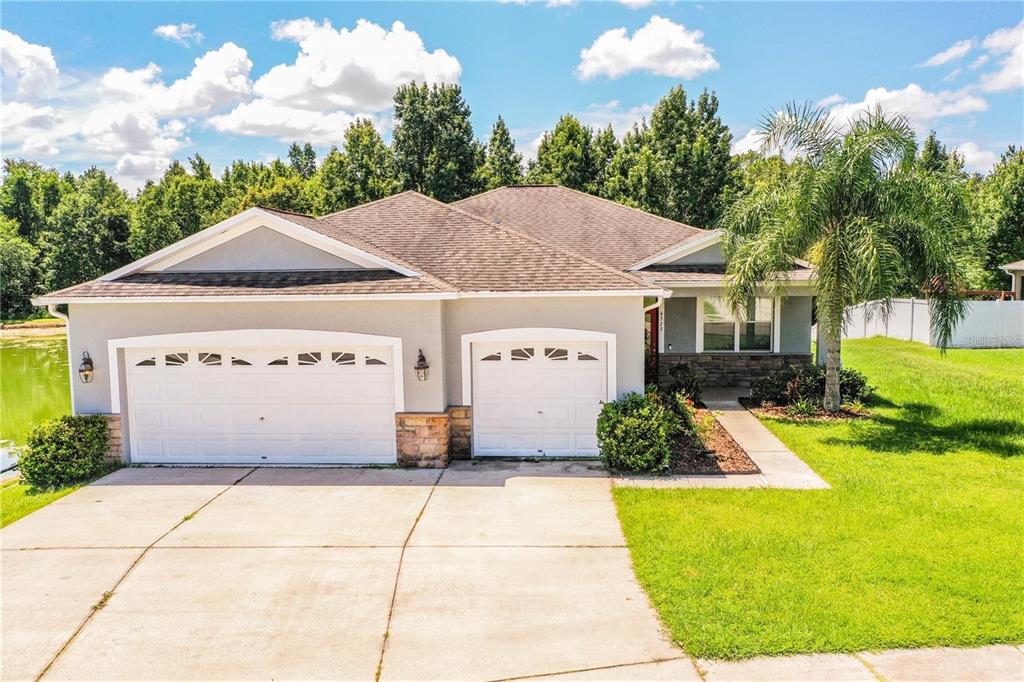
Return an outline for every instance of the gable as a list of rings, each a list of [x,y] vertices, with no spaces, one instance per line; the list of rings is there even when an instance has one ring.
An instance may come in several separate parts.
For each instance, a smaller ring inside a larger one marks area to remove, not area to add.
[[[265,226],[261,226],[238,235],[228,241],[165,268],[168,272],[220,272],[243,271],[252,272],[263,271],[342,270],[362,269],[357,264],[295,239]]]
[[[726,262],[721,242],[714,242],[700,249],[681,256],[673,260],[662,261],[663,264],[680,265],[690,265],[723,264]]]

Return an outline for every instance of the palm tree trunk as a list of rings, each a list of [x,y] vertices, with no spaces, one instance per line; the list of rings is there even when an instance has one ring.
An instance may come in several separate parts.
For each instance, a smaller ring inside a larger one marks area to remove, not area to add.
[[[841,406],[841,399],[839,375],[841,366],[841,338],[827,331],[827,338],[825,390],[823,406],[826,411],[833,412],[839,411]]]

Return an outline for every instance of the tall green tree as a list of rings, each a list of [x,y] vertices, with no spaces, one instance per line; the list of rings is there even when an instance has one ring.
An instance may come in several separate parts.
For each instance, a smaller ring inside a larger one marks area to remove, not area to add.
[[[522,155],[516,151],[515,144],[503,118],[499,116],[493,127],[486,146],[485,159],[480,168],[481,182],[482,189],[490,190],[500,187],[521,184],[523,180]]]
[[[40,267],[45,290],[53,290],[91,279],[126,264],[130,259],[128,245],[130,222],[129,197],[102,169],[90,168],[76,181],[77,191],[64,196],[54,211],[47,229],[40,238],[40,248],[42,255]]]
[[[399,182],[395,174],[392,154],[369,119],[358,119],[345,130],[343,150],[332,149],[325,158],[316,177],[319,193],[314,208],[318,214],[327,214],[388,196],[398,191]]]
[[[788,148],[799,154],[800,161],[792,175],[780,183],[739,198],[725,213],[720,224],[727,232],[728,275],[727,297],[738,312],[763,288],[780,295],[785,292],[786,273],[801,258],[813,263],[818,323],[823,326],[827,349],[825,408],[831,412],[840,408],[839,376],[842,332],[846,307],[868,300],[881,300],[884,313],[889,311],[900,284],[909,277],[932,300],[931,329],[943,349],[964,312],[964,275],[945,235],[968,218],[961,192],[946,174],[928,173],[912,162],[917,149],[912,128],[904,117],[887,115],[878,110],[862,114],[842,128],[823,109],[790,105],[767,120],[763,130],[765,151]]]
[[[131,209],[131,228],[128,247],[133,259],[142,257],[218,222],[225,198],[225,193],[221,183],[213,176],[209,164],[197,154],[189,160],[190,174],[181,163],[174,161],[168,168],[158,183],[147,183],[140,192]]]
[[[478,166],[481,160],[480,146],[474,138],[470,120],[470,110],[463,98],[461,88],[454,84],[438,84],[432,85],[411,83],[400,87],[396,90],[394,113],[395,125],[392,145],[397,175],[404,189],[418,191],[445,202],[456,201],[478,191]]]
[[[1009,279],[1005,272],[999,269],[1002,265],[1024,259],[1024,149],[1010,146],[988,177],[978,183],[974,214],[979,225],[979,243],[984,245],[983,261],[985,269],[985,285],[989,288],[1004,290],[1008,287]]]
[[[5,216],[0,216],[0,276],[2,280],[0,287],[0,318],[9,319],[27,316],[33,311],[30,299],[36,289],[35,265],[38,253],[34,246],[19,235],[18,224],[13,220]]]
[[[688,100],[686,91],[680,86],[675,86],[657,103],[651,115],[651,137],[657,154],[664,165],[669,185],[668,208],[666,217],[700,227],[713,227],[724,207],[723,196],[732,179],[730,153],[732,135],[718,115],[718,100],[716,95],[704,90],[696,101]]]
[[[650,131],[646,124],[642,122],[634,125],[632,130],[626,136],[610,162],[606,181],[602,193],[603,197],[658,215],[665,215],[668,211],[668,179],[662,162],[658,157],[650,140]]]
[[[605,188],[611,173],[611,164],[619,148],[619,144],[614,133],[612,126],[610,124],[595,135],[593,141],[593,152],[595,171],[593,186],[593,192],[600,196],[605,196]]]
[[[288,156],[290,168],[302,178],[307,179],[312,178],[317,169],[317,160],[316,153],[311,144],[307,142],[303,146],[294,141],[289,147]]]
[[[32,161],[5,159],[2,184],[0,184],[0,214],[12,220],[17,224],[19,235],[32,243],[37,242],[40,233],[44,230],[48,219],[59,202],[63,193],[73,189],[73,179],[62,179],[53,169],[46,169]]]
[[[597,171],[593,145],[593,132],[572,115],[566,114],[561,117],[551,132],[544,133],[539,145],[536,160],[532,161],[527,173],[527,181],[532,183],[561,185],[585,192],[594,192]]]

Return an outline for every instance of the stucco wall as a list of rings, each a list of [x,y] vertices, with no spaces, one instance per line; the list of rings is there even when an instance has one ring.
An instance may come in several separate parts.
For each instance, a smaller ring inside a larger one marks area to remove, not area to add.
[[[808,296],[793,296],[783,300],[780,316],[781,326],[780,344],[782,353],[810,353],[811,347],[812,298]]]
[[[105,304],[79,304],[70,306],[69,346],[72,371],[76,369],[83,351],[88,351],[95,361],[95,378],[89,385],[75,381],[73,392],[74,406],[77,413],[109,413],[111,409],[108,358],[109,339],[172,333],[242,329],[298,329],[351,332],[401,337],[403,341],[405,412],[443,412],[447,406],[445,395],[445,356],[442,350],[441,301],[378,301],[374,302],[316,302]],[[420,347],[432,366],[427,382],[417,382],[413,368]]]
[[[245,233],[209,250],[168,268],[169,271],[199,272],[210,271],[310,270],[360,269],[360,266],[265,227],[261,227]]]
[[[621,297],[479,299],[464,299],[444,301],[444,316],[448,403],[455,405],[462,404],[461,338],[463,334],[509,328],[530,327],[555,327],[613,333],[617,336],[617,389],[620,395],[629,391],[642,390],[644,383],[644,349],[643,298]]]

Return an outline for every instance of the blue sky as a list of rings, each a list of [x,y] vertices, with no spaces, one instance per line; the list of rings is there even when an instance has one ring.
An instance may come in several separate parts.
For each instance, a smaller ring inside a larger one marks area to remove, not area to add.
[[[873,102],[906,113],[919,130],[936,129],[944,141],[961,149],[973,169],[986,170],[1008,144],[1024,142],[1024,5],[1017,3],[767,3],[541,2],[519,3],[40,3],[3,3],[3,153],[73,170],[95,164],[109,169],[130,188],[161,172],[169,160],[200,152],[218,168],[234,158],[272,158],[284,154],[289,139],[309,139],[325,150],[356,115],[370,116],[387,137],[391,126],[389,94],[396,83],[413,78],[462,84],[478,137],[484,138],[497,115],[503,115],[525,154],[531,155],[539,135],[567,111],[594,125],[613,124],[620,135],[676,83],[695,95],[705,86],[718,92],[723,120],[732,128],[738,150],[751,146],[750,132],[767,111],[790,100],[824,102],[841,120]]]

